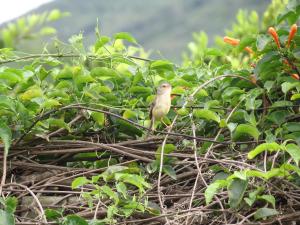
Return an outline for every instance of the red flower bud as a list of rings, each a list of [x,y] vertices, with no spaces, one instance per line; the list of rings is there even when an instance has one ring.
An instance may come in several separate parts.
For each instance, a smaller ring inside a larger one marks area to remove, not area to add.
[[[268,32],[273,38],[278,48],[280,48],[280,44],[278,35],[274,27],[269,27]]]
[[[295,74],[291,74],[291,77],[297,80],[300,80],[300,78],[298,74],[294,73]]]
[[[297,25],[295,24],[293,24],[290,29],[290,32],[288,37],[287,46],[288,48],[290,45],[291,41],[294,37],[297,32]]]
[[[246,47],[243,49],[249,53],[249,54],[253,54],[254,52],[250,47]]]
[[[237,46],[240,42],[240,40],[239,39],[235,39],[227,36],[226,35],[223,39],[225,43],[227,43],[233,46]]]

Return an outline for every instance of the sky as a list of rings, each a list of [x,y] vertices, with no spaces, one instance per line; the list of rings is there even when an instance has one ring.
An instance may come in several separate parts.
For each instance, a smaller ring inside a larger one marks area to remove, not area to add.
[[[10,20],[20,16],[29,11],[45,3],[52,1],[53,0],[6,0],[1,3],[0,12],[0,24],[2,24],[2,23]]]

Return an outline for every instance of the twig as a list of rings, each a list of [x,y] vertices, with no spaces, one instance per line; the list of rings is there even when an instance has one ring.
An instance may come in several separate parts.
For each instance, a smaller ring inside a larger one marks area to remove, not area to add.
[[[70,54],[54,53],[52,54],[33,54],[21,57],[11,58],[13,59],[2,60],[0,61],[0,65],[3,64],[21,61],[32,60],[36,59],[49,57],[58,58],[78,58],[83,56],[80,54]],[[100,57],[96,55],[87,55],[87,59],[88,58],[96,60],[103,60],[113,58],[121,58],[119,57],[135,59],[137,60],[149,62],[153,61],[153,60],[136,56],[130,56],[132,55],[124,56],[112,56]]]
[[[7,151],[3,150],[3,165],[2,169],[3,167],[2,171],[3,169],[2,173],[3,171],[0,187],[0,198],[2,195],[2,190],[4,186],[6,181],[7,169]]]
[[[15,142],[14,146],[17,146],[30,131],[35,125],[37,123],[44,118],[55,112],[72,109],[83,109],[92,111],[99,112],[112,116],[125,121],[137,127],[145,130],[149,130],[149,128],[141,125],[133,121],[132,121],[114,113],[107,111],[84,106],[81,104],[72,104],[46,113],[41,116],[38,117],[22,136]],[[245,144],[260,143],[265,142],[265,140],[251,141],[242,141],[238,142],[228,141],[217,141],[211,138],[197,137],[180,133],[171,132],[159,131],[154,131],[157,133],[162,134],[166,134],[169,138],[169,136],[173,136],[185,138],[193,140],[194,139],[204,142],[208,142],[225,145],[237,144],[237,145],[241,144]],[[177,119],[178,115],[177,115],[173,119]]]
[[[21,184],[15,183],[7,183],[9,184],[5,184],[5,186],[17,186],[22,188],[28,191],[34,199],[36,202],[39,208],[41,214],[41,218],[42,218],[44,223],[47,223],[47,219],[46,218],[45,213],[41,204],[39,200],[33,192],[26,186]]]

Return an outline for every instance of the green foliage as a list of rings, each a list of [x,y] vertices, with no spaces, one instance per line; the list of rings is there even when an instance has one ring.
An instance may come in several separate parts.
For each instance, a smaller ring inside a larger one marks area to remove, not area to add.
[[[208,174],[217,174],[204,191],[205,204],[214,204],[213,199],[218,199],[218,193],[225,189],[228,202],[225,207],[238,210],[244,207],[255,207],[254,219],[259,220],[278,214],[276,198],[265,187],[270,180],[278,178],[295,184],[300,175],[298,164],[300,159],[300,134],[297,103],[300,93],[298,77],[300,36],[297,32],[287,45],[290,28],[287,24],[297,19],[300,12],[297,5],[290,3],[287,7],[288,11],[278,17],[277,33],[279,37],[279,44],[276,38],[260,30],[261,23],[256,12],[239,11],[237,21],[226,34],[242,39],[232,46],[219,42],[215,48],[208,47],[208,36],[204,33],[194,34],[196,41],[188,46],[190,53],[181,67],[166,59],[148,60],[148,54],[137,43],[136,39],[129,33],[121,32],[110,37],[104,36],[97,30],[97,41],[89,48],[84,47],[82,34],[71,36],[68,44],[58,45],[57,49],[68,49],[55,54],[30,55],[25,58],[10,49],[1,49],[0,64],[6,64],[0,67],[0,136],[6,155],[12,143],[20,141],[26,142],[41,138],[46,140],[59,139],[87,139],[92,132],[113,143],[123,140],[145,138],[149,121],[148,108],[154,98],[155,88],[161,81],[167,81],[172,85],[175,96],[171,103],[180,110],[171,110],[166,119],[168,124],[176,119],[172,130],[192,140],[195,134],[198,138],[206,138],[207,142],[193,142],[189,140],[180,140],[178,145],[169,142],[158,146],[148,164],[134,163],[124,166],[116,165],[120,159],[109,152],[80,153],[74,156],[79,162],[71,162],[68,166],[82,165],[86,167],[107,168],[103,173],[89,177],[80,176],[73,180],[71,187],[82,191],[82,196],[91,209],[97,204],[105,202],[106,217],[102,220],[87,221],[77,215],[67,215],[63,212],[49,209],[45,213],[49,220],[57,221],[62,224],[94,224],[117,223],[117,218],[130,216],[137,212],[157,212],[149,203],[144,194],[153,187],[148,180],[160,171],[174,180],[178,179],[177,168],[184,154],[177,151],[193,150],[195,154],[209,154],[213,151],[212,142],[218,142],[222,148],[234,153],[225,156],[224,164],[234,161],[238,155],[248,162],[235,162],[245,165],[245,169],[223,168],[222,160],[219,168],[211,169]],[[12,199],[4,201],[0,214],[0,218],[12,224],[17,201]],[[60,15],[57,10],[47,15],[49,20],[56,19]],[[223,150],[214,155],[216,163],[223,153]],[[31,59],[23,65],[8,64]],[[97,162],[89,162],[84,160],[97,157]],[[249,47],[253,51],[248,54],[244,49]],[[57,136],[57,131],[63,131],[63,136]],[[164,127],[158,122],[157,131]],[[274,10],[273,5],[269,10]]]
[[[68,15],[68,13],[63,13],[56,9],[40,14],[33,14],[26,17],[22,17],[18,19],[13,23],[8,23],[0,32],[0,38],[1,48],[14,48],[18,45],[21,40],[37,38],[43,36],[52,35],[56,33],[56,29],[50,26],[45,26],[45,24],[54,21],[61,19],[63,17]]]
[[[254,217],[256,220],[261,219],[265,219],[266,217],[273,216],[278,214],[277,210],[269,208],[261,208],[259,209],[255,212]]]
[[[15,219],[14,214],[16,210],[18,202],[16,197],[7,197],[6,199],[2,198],[0,198],[0,204],[1,202],[0,209],[0,218],[1,224],[10,225],[15,225]]]
[[[9,128],[5,122],[1,121],[0,122],[0,137],[2,141],[4,144],[4,149],[6,156],[8,153],[8,151],[11,144],[12,136],[10,128]]]
[[[84,185],[90,184],[93,186],[94,190],[88,192],[86,191],[82,193],[82,197],[87,200],[91,207],[94,199],[100,201],[107,199],[111,199],[111,204],[108,206],[106,219],[112,223],[115,216],[121,216],[128,217],[136,211],[140,211],[144,212],[147,208],[147,204],[145,200],[143,203],[143,196],[145,192],[145,188],[150,188],[150,184],[146,182],[142,174],[134,174],[131,172],[135,169],[140,170],[137,168],[121,166],[111,166],[105,171],[97,176],[93,176],[92,179],[88,179],[85,177],[78,177],[72,181],[72,189],[76,189],[86,186]],[[81,221],[81,218],[72,216],[71,218],[65,217],[63,224],[71,224],[73,220]],[[134,189],[138,188],[139,193],[138,197],[130,194],[129,189],[133,190]],[[57,213],[50,212],[50,217],[55,217]]]

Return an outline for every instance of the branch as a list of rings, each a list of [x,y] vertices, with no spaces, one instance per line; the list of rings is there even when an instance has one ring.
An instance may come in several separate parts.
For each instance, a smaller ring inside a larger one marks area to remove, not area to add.
[[[9,63],[23,61],[32,60],[36,59],[49,57],[58,58],[78,58],[83,56],[80,54],[66,54],[58,53],[54,53],[52,54],[35,54],[19,57],[9,59],[5,60],[0,60],[0,65]],[[154,61],[153,60],[136,56],[110,56],[100,57],[96,55],[87,55],[87,59],[88,58],[92,60],[102,60],[114,58],[114,57],[117,58],[121,57],[133,59],[143,61],[150,62]]]

